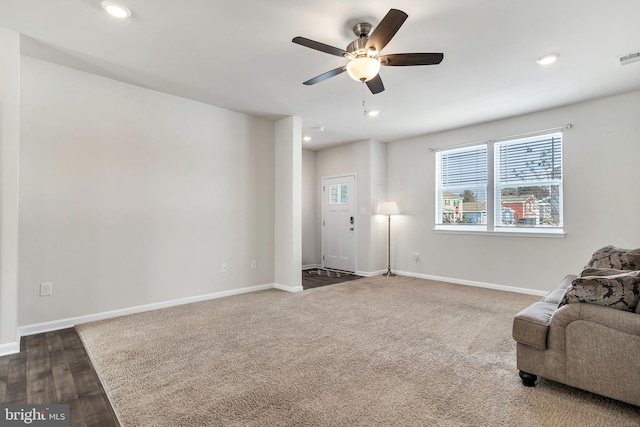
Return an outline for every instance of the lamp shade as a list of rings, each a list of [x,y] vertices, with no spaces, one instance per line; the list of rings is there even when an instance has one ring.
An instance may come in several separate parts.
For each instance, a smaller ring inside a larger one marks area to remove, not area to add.
[[[379,60],[366,56],[360,56],[350,61],[347,65],[347,71],[350,77],[351,77],[355,80],[363,82],[369,81],[377,75],[381,66]]]
[[[390,201],[386,201],[381,204],[378,211],[378,214],[387,215],[396,215],[400,214],[400,212],[396,203],[397,202]]]

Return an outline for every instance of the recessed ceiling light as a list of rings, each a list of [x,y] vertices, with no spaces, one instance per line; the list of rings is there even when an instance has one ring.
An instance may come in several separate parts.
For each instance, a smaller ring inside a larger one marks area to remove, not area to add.
[[[371,117],[375,117],[379,115],[380,113],[380,111],[378,110],[370,110],[366,112],[366,115]]]
[[[112,1],[104,1],[100,4],[104,10],[111,15],[118,18],[127,18],[131,16],[131,10],[125,6]]]
[[[303,141],[307,142],[311,141],[311,137],[309,136],[304,136],[303,139]]]
[[[548,65],[553,63],[557,61],[559,54],[557,53],[551,53],[543,56],[537,59],[536,62],[541,65]]]

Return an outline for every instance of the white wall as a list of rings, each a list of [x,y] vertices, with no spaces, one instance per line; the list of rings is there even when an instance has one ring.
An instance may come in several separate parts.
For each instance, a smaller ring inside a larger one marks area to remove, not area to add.
[[[293,116],[279,120],[275,125],[275,220],[274,224],[276,237],[274,246],[275,258],[275,287],[289,291],[302,291],[301,275],[302,255],[302,209],[301,205],[302,189],[302,141],[301,118]]]
[[[640,247],[640,166],[640,92],[631,93],[495,122],[394,142],[387,145],[387,181],[389,196],[397,201],[403,212],[394,225],[391,238],[397,242],[395,268],[409,273],[440,276],[455,279],[549,291],[568,273],[578,273],[596,249],[608,244],[635,248]],[[565,239],[434,234],[435,170],[435,156],[428,149],[503,137],[566,125],[571,122],[574,127],[564,132],[564,219],[566,235]],[[414,252],[421,253],[421,260],[416,263],[413,259]]]
[[[387,175],[387,167],[386,144],[376,141],[372,141],[371,148],[371,185],[370,189],[371,193],[370,238],[370,243],[368,246],[369,268],[372,273],[382,269],[386,270],[387,264],[387,237],[388,225],[387,218],[381,215],[377,215],[377,211],[381,203],[387,199],[386,185]]]
[[[317,249],[316,240],[316,228],[318,219],[321,215],[316,209],[316,199],[321,183],[316,181],[316,152],[308,149],[303,149],[302,152],[302,266],[318,265],[322,263]]]
[[[21,103],[20,142],[19,325],[25,325],[273,282],[275,235],[275,125],[268,121],[23,57],[20,70],[21,92],[13,102]],[[392,223],[392,268],[400,271],[541,290],[551,290],[565,274],[578,272],[594,250],[607,244],[638,248],[640,205],[638,156],[640,152],[640,91],[619,96],[505,120],[387,144],[364,141],[315,152],[315,182],[319,187],[322,177],[356,173],[358,180],[358,271],[371,273],[386,268],[386,220],[374,214],[379,202],[387,198],[397,201],[403,214]],[[434,213],[434,156],[426,148],[448,146],[560,126],[570,122],[575,126],[565,133],[565,239],[451,235],[433,233]],[[1,287],[2,331],[16,332],[5,320],[11,316],[11,287]],[[315,251],[318,262],[321,255],[321,192],[315,193]],[[8,123],[16,123],[1,91],[2,144]],[[40,282],[53,282],[52,297],[38,297]],[[251,259],[257,260],[258,270],[249,270]],[[422,254],[419,263],[413,260],[414,251]],[[221,274],[221,263],[227,263],[229,271]],[[3,203],[3,222],[7,211]]]
[[[380,232],[380,218],[375,213],[379,202],[376,198],[384,198],[384,189],[385,173],[386,155],[383,143],[372,140],[366,140],[325,149],[316,152],[316,182],[321,183],[324,177],[338,176],[356,174],[357,199],[356,203],[357,261],[356,271],[366,275],[382,270],[386,264],[381,262],[380,249],[386,254],[386,248],[381,249],[378,244]],[[316,198],[317,225],[316,230],[316,245],[318,254],[322,253],[322,194],[320,190]]]
[[[0,28],[0,355],[4,350],[17,352],[18,348],[16,333],[18,324],[18,163],[20,140],[20,42],[18,33]]]
[[[20,159],[19,324],[25,325],[274,282],[274,123],[74,70],[23,56],[22,60],[21,151]],[[53,296],[38,297],[40,282],[53,282]],[[257,260],[257,270],[250,270],[250,260]],[[221,273],[221,263],[228,263],[228,273]]]

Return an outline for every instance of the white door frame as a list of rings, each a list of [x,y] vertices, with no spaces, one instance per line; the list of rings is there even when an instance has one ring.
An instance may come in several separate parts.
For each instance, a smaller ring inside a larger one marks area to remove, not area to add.
[[[324,259],[325,249],[324,245],[325,241],[325,229],[324,225],[325,223],[324,194],[323,187],[326,179],[330,179],[346,177],[354,177],[354,183],[353,193],[354,207],[355,228],[354,233],[354,274],[357,270],[358,238],[358,218],[357,214],[358,210],[357,193],[357,175],[354,171],[350,173],[347,173],[334,175],[324,176],[321,179],[320,187],[321,201],[320,208],[321,206],[321,220],[320,224],[321,228],[321,264],[322,268],[325,268],[325,261]]]

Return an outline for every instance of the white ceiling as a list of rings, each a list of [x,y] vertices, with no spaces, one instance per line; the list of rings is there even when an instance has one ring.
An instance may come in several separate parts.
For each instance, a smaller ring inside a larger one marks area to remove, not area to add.
[[[118,20],[103,13],[99,0],[0,0],[0,26],[23,33],[22,53],[109,77],[229,109],[272,119],[295,115],[303,119],[303,132],[314,139],[304,147],[316,149],[335,144],[371,138],[389,141],[532,112],[623,92],[640,89],[640,62],[625,66],[618,65],[616,56],[640,50],[640,0],[424,0],[370,1],[304,0],[121,0],[134,14],[127,20]],[[363,116],[361,83],[353,81],[345,73],[313,86],[302,86],[302,82],[344,64],[346,60],[291,43],[293,37],[302,36],[344,49],[354,36],[349,27],[362,19],[376,25],[391,7],[405,11],[410,16],[382,53],[444,52],[444,61],[437,66],[383,67],[380,74],[387,90],[375,96],[367,92],[367,107],[383,111],[377,119]],[[559,62],[545,68],[534,60],[549,52],[559,52]],[[324,125],[324,133],[312,128]]]

